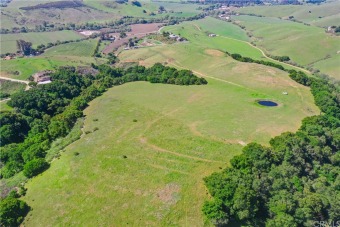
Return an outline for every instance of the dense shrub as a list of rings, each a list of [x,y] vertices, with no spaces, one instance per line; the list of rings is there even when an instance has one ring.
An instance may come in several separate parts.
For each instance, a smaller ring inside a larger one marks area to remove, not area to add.
[[[10,143],[15,143],[22,142],[27,134],[30,128],[28,123],[24,116],[20,114],[9,112],[1,112],[0,115],[0,145],[3,146]]]
[[[29,211],[29,207],[25,202],[13,197],[8,197],[0,201],[0,226],[8,227],[19,226],[25,216],[28,212]]]
[[[49,167],[49,164],[42,158],[37,158],[39,159],[34,159],[26,163],[24,166],[23,172],[26,177],[30,178],[37,175],[45,170]]]

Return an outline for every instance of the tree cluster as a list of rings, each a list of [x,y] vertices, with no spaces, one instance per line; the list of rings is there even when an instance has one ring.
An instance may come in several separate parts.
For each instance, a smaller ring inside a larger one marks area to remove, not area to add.
[[[277,68],[281,70],[285,70],[283,66],[282,65],[267,61],[259,60],[255,60],[251,58],[247,57],[244,57],[239,54],[235,53],[234,54],[230,54],[231,57],[236,60],[241,62],[254,63],[260,64],[268,66]],[[227,54],[229,54],[228,52]]]
[[[206,185],[213,199],[204,203],[203,211],[207,218],[217,225],[226,225],[236,223],[248,226],[313,226],[317,223],[332,223],[340,220],[340,105],[339,87],[332,84],[326,80],[308,77],[302,72],[290,71],[290,77],[303,85],[310,86],[316,105],[323,111],[321,115],[304,118],[299,130],[295,133],[286,132],[270,140],[270,148],[254,143],[248,144],[243,150],[242,154],[233,158],[230,166],[219,173],[215,173],[205,179]]]
[[[83,115],[82,110],[86,107],[88,102],[100,95],[108,88],[128,82],[137,81],[148,81],[152,83],[163,83],[181,85],[197,85],[208,83],[204,78],[199,78],[193,74],[188,70],[178,70],[174,68],[164,66],[158,63],[148,69],[142,66],[136,66],[125,70],[118,68],[113,68],[108,65],[92,66],[99,70],[99,74],[95,76],[87,75],[79,75],[73,67],[62,67],[51,75],[53,82],[49,84],[37,86],[27,91],[23,91],[13,94],[8,104],[16,110],[16,113],[8,112],[0,112],[0,120],[1,122],[0,135],[2,139],[1,144],[2,148],[0,154],[0,159],[2,164],[1,173],[1,177],[8,178],[23,170],[26,177],[31,177],[45,169],[48,166],[39,167],[37,161],[45,157],[46,151],[50,148],[51,142],[57,138],[66,136],[72,128],[77,119]]]

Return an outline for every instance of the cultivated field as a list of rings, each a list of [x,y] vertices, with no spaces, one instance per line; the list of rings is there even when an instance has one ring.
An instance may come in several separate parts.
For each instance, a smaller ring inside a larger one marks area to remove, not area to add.
[[[41,44],[45,45],[49,43],[54,43],[58,41],[75,40],[85,37],[73,31],[57,31],[55,32],[38,32],[30,33],[8,34],[1,34],[1,44],[0,42],[1,50],[0,48],[1,53],[15,53],[18,51],[16,41],[17,40],[21,39],[28,42],[31,42],[33,48]]]

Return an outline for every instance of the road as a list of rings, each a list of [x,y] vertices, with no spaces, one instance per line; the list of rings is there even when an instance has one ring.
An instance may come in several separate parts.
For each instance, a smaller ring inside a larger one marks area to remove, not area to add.
[[[217,35],[218,36],[224,38],[233,40],[238,41],[245,43],[254,48],[260,51],[263,56],[264,57],[270,60],[279,63],[277,64],[282,64],[287,66],[292,67],[299,70],[304,72],[308,74],[311,72],[303,68],[296,66],[283,62],[278,61],[267,56],[263,50],[249,42],[225,36]],[[196,24],[193,25],[198,29],[196,30],[198,30],[202,32],[201,28]]]
[[[13,81],[11,82],[25,83],[26,85],[26,86],[25,90],[29,90],[30,88],[29,84],[28,86],[29,82],[30,81],[22,80],[14,79],[6,77],[0,76],[0,79],[4,80]]]

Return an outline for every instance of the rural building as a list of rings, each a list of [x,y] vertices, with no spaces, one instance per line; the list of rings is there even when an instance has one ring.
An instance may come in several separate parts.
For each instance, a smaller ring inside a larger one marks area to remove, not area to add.
[[[44,71],[43,71],[36,73],[32,75],[34,82],[35,82],[39,84],[45,84],[53,82],[51,80],[50,74],[54,71],[46,70]]]
[[[169,37],[169,38],[174,39],[180,38],[179,37],[179,36],[174,34],[170,34]]]

